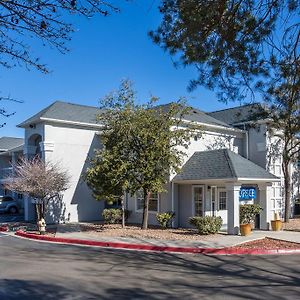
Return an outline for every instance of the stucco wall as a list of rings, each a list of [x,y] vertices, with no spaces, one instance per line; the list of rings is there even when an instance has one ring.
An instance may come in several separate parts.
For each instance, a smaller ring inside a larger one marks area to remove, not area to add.
[[[267,154],[266,133],[266,125],[262,124],[263,125],[258,125],[257,128],[250,128],[248,132],[249,140],[249,158],[250,160],[263,168],[266,168],[267,159],[266,161]]]
[[[241,132],[235,132],[224,129],[225,130],[210,130],[206,129],[201,132],[197,135],[193,136],[190,140],[190,144],[188,149],[181,147],[178,148],[186,154],[183,158],[183,164],[197,151],[204,151],[222,149],[226,148],[231,150],[241,155],[245,156],[244,142],[245,134]]]
[[[59,163],[63,169],[67,170],[70,176],[70,187],[63,195],[63,205],[56,204],[56,214],[52,216],[55,222],[60,221],[72,221],[70,222],[83,221],[99,220],[102,218],[101,213],[104,206],[104,202],[98,202],[93,198],[90,190],[87,186],[82,177],[88,165],[88,158],[93,156],[94,149],[101,146],[100,140],[95,130],[85,128],[56,125],[47,124],[45,127],[44,141],[48,146],[52,144],[52,147],[45,147],[45,159],[54,162]],[[60,218],[57,214],[61,214]]]
[[[181,227],[191,227],[191,226],[188,221],[189,217],[193,216],[193,211],[192,190],[192,185],[187,184],[185,185],[179,185],[178,188],[178,199],[179,197],[178,204],[178,208],[180,213],[179,215],[178,226]]]
[[[0,158],[0,169],[2,168],[6,168],[11,167],[10,162],[11,158],[12,157],[8,156],[1,155]]]

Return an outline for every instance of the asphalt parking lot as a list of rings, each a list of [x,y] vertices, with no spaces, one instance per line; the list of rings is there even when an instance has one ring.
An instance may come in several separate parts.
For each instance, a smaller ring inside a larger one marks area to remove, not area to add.
[[[152,300],[163,299],[259,299],[298,299],[300,291],[300,274],[299,255],[271,256],[228,256],[186,255],[115,250],[53,244],[27,240],[0,233],[0,299],[11,300],[32,300],[37,299],[52,300],[61,299],[65,300],[72,299],[80,300],[87,299],[148,299]]]

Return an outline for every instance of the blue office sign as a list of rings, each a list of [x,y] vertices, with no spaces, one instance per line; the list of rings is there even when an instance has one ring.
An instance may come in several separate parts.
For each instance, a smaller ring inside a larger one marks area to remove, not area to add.
[[[251,200],[255,200],[256,198],[256,189],[253,187],[244,187],[240,189],[239,198],[240,196],[240,201]]]

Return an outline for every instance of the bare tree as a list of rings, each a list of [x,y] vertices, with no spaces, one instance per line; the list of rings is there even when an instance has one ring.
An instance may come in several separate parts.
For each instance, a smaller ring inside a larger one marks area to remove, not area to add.
[[[38,222],[45,222],[45,217],[49,201],[55,199],[60,199],[61,193],[69,188],[69,176],[67,172],[61,169],[61,167],[57,164],[53,164],[49,162],[43,162],[38,156],[30,160],[24,158],[14,165],[13,166],[13,175],[7,179],[7,183],[5,184],[5,188],[19,193],[26,194],[35,200],[35,204]]]
[[[40,61],[39,57],[32,54],[32,40],[39,40],[43,45],[56,49],[63,54],[69,51],[66,44],[70,39],[71,33],[75,30],[69,20],[75,19],[76,14],[89,18],[96,14],[106,16],[113,12],[117,12],[120,10],[109,3],[111,1],[93,0],[40,0],[36,1],[30,0],[0,0],[0,66],[8,68],[18,66],[24,66],[27,68],[34,68],[44,73],[49,73],[48,67]],[[4,107],[0,109],[0,116],[5,118],[15,114]],[[7,100],[16,101],[8,97],[0,97],[0,101]],[[7,123],[1,122],[0,129]]]
[[[74,30],[72,24],[68,22],[68,15],[79,15],[87,17],[91,17],[95,14],[100,14],[106,17],[109,13],[120,11],[107,1],[97,0],[83,0],[79,1],[73,0],[41,0],[37,1],[27,0],[0,0],[0,65],[7,67],[12,67],[18,64],[36,68],[46,74],[48,70],[44,63],[40,62],[38,57],[32,56],[30,43],[33,38],[40,40],[42,43],[58,50],[62,53],[66,53],[68,50],[65,43],[70,39],[70,35]]]

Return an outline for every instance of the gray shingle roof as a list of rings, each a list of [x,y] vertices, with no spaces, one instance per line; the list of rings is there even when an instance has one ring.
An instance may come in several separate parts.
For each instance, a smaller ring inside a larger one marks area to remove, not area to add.
[[[258,119],[259,115],[263,113],[265,111],[263,105],[259,103],[252,103],[254,104],[250,104],[232,108],[211,112],[207,114],[214,118],[215,118],[230,125],[251,121],[254,121]]]
[[[191,109],[190,113],[184,116],[184,119],[191,121],[207,124],[211,125],[224,126],[222,127],[233,128],[227,123],[226,123],[223,121],[216,118],[215,118],[209,114],[202,111],[198,109],[191,107]],[[173,103],[167,103],[169,104],[159,105],[158,108],[162,108],[164,110],[168,110],[171,104]]]
[[[96,117],[100,110],[100,109],[96,107],[76,104],[69,103],[60,101],[57,101],[52,104],[25,121],[18,125],[18,127],[25,127],[32,123],[36,123],[40,122],[42,118],[54,119],[62,121],[67,121],[84,123],[93,124],[97,124]]]
[[[219,150],[215,150],[199,152],[195,152],[189,160],[185,164],[180,172],[175,176],[174,181],[189,180],[226,179],[248,178],[255,179],[278,179],[278,178],[261,167],[239,155],[227,149],[223,149]]]
[[[25,127],[33,123],[41,122],[43,118],[54,119],[62,121],[81,122],[79,123],[97,124],[96,117],[99,113],[100,109],[96,107],[75,104],[59,101],[57,101],[52,104],[39,112],[30,118],[18,125],[18,127]],[[199,122],[204,124],[222,126],[228,128],[234,128],[224,122],[212,117],[206,113],[197,109],[192,108],[189,114],[184,117],[186,120]],[[161,108],[164,110],[168,110],[171,104],[160,105],[156,107]]]
[[[6,151],[23,145],[24,144],[24,140],[23,138],[9,137],[1,137],[0,140],[0,151]]]

